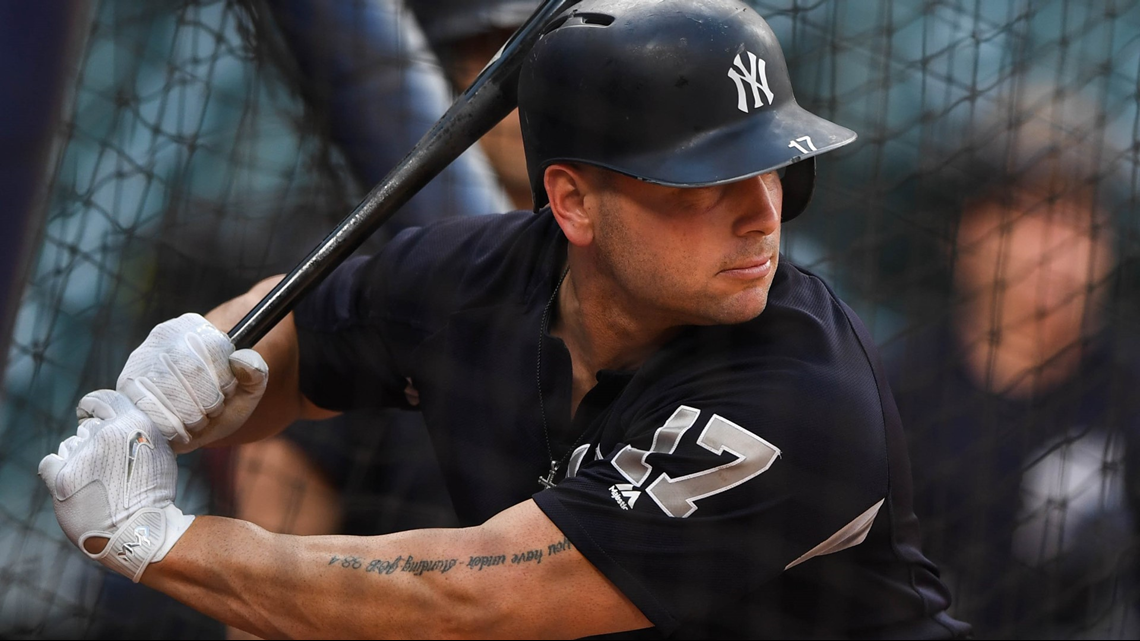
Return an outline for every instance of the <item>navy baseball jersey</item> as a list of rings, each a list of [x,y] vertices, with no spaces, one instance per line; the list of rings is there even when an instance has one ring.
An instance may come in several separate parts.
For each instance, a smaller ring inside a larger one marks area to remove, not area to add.
[[[565,271],[567,241],[548,211],[442,222],[402,233],[377,256],[345,263],[296,309],[303,393],[319,406],[340,411],[363,407],[408,407],[404,388],[414,385],[458,515],[471,526],[531,497],[578,549],[639,607],[656,628],[635,634],[691,638],[806,637],[948,638],[967,634],[970,627],[945,615],[949,599],[933,565],[920,552],[918,525],[911,506],[910,473],[898,414],[869,336],[856,317],[819,279],[781,259],[763,314],[739,325],[687,327],[634,371],[603,371],[571,417],[571,361],[563,342],[547,332],[555,292]],[[553,457],[560,463],[554,487],[541,489]]]

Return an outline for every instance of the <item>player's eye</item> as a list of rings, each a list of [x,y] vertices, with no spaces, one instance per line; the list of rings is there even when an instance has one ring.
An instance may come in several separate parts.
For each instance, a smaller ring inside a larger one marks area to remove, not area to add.
[[[714,186],[688,190],[693,193],[688,194],[685,203],[688,210],[693,213],[703,213],[713,208],[720,200],[724,192],[724,186]]]

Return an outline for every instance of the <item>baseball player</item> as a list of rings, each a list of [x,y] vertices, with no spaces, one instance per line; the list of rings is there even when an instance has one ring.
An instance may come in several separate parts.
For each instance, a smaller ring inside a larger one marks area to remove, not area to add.
[[[779,258],[781,222],[798,216],[811,196],[815,157],[854,141],[855,134],[796,105],[779,43],[763,19],[736,0],[585,0],[548,29],[523,65],[519,88],[521,122],[537,212],[448,221],[402,233],[375,257],[346,262],[253,350],[235,350],[223,332],[266,292],[269,282],[201,317],[191,313],[159,325],[128,360],[114,390],[94,391],[79,403],[80,429],[40,464],[63,531],[93,559],[222,620],[262,636],[580,637],[636,630],[653,637],[843,637],[954,638],[970,629],[947,615],[948,594],[919,548],[901,425],[873,345],[862,323],[818,278]],[[418,407],[428,424],[463,528],[411,531],[375,537],[275,535],[237,520],[183,514],[174,504],[174,451],[261,438],[296,420],[366,406]]]

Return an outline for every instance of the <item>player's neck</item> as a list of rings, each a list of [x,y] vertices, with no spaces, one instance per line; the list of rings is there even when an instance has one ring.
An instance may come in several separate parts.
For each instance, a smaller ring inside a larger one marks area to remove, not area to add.
[[[571,417],[575,414],[582,399],[597,383],[596,373],[601,370],[635,370],[664,343],[675,331],[662,328],[649,328],[643,323],[639,323],[617,302],[588,286],[583,289],[582,284],[592,282],[589,276],[576,278],[572,267],[558,294],[557,307],[550,332],[563,340],[570,354],[572,366]]]
[[[559,292],[556,313],[551,328],[551,333],[561,338],[567,345],[575,362],[575,370],[581,367],[588,371],[591,377],[599,370],[635,370],[677,332],[677,328],[664,325],[637,315],[635,310],[628,309],[628,298],[607,288],[605,278],[588,272],[588,268],[580,264],[571,268]]]

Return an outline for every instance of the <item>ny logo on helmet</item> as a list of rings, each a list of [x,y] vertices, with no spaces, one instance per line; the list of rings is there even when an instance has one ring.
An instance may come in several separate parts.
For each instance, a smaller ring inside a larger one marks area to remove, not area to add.
[[[738,92],[738,109],[745,113],[749,112],[745,82],[750,85],[754,101],[753,108],[761,108],[764,104],[761,93],[767,98],[767,104],[772,105],[774,93],[769,89],[766,74],[766,62],[758,57],[750,51],[746,51],[749,61],[749,66],[745,66],[739,53],[735,56],[734,64],[735,68],[730,68],[727,75],[735,82]]]

